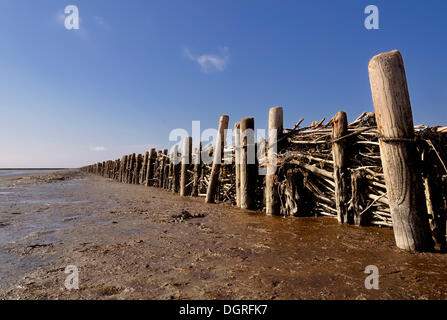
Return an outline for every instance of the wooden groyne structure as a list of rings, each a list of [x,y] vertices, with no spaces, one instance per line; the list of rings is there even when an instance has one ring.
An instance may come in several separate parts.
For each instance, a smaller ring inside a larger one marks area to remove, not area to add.
[[[447,179],[447,127],[414,126],[403,60],[399,51],[391,51],[374,57],[369,64],[370,83],[375,112],[365,112],[348,124],[346,112],[337,112],[332,119],[313,122],[311,126],[302,127],[303,118],[292,128],[283,128],[283,109],[279,107],[270,108],[268,140],[255,141],[254,131],[255,125],[254,118],[244,118],[234,125],[234,146],[226,146],[225,142],[229,121],[229,115],[222,115],[219,121],[216,145],[203,147],[201,143],[194,149],[191,137],[185,137],[181,153],[176,145],[170,155],[167,149],[157,151],[153,148],[142,154],[126,154],[120,159],[104,161],[83,167],[83,171],[126,183],[162,188],[183,196],[204,197],[207,203],[226,202],[244,209],[261,210],[270,215],[295,216],[328,216],[338,219],[339,223],[361,226],[393,227],[397,247],[412,251],[431,251],[435,244],[443,251],[446,247]],[[211,163],[202,159],[213,159]]]

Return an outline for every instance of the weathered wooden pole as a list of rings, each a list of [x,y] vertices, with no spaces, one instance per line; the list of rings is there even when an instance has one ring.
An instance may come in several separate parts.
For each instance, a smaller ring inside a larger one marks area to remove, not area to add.
[[[244,118],[240,121],[241,147],[240,184],[241,196],[241,208],[246,209],[254,209],[254,193],[256,181],[256,172],[255,157],[256,155],[254,133],[254,118]]]
[[[370,60],[368,68],[373,101],[378,129],[382,164],[393,223],[393,228],[397,246],[402,249],[414,251],[425,251],[433,248],[423,190],[421,183],[421,178],[418,173],[416,148],[414,142],[414,126],[405,70],[400,51],[392,51],[377,55]]]
[[[127,161],[128,156],[126,155],[125,154],[122,158],[121,162],[120,171],[120,178],[119,178],[122,183],[125,181],[125,176]]]
[[[283,111],[282,107],[272,107],[269,112],[268,145],[268,159],[267,174],[265,178],[265,192],[266,214],[269,215],[280,215],[280,203],[278,189],[277,160],[277,154],[280,150],[278,143],[278,139],[282,138],[283,130]]]
[[[129,183],[131,175],[132,158],[132,154],[129,154],[128,157],[126,167],[126,174],[125,183]]]
[[[333,171],[335,183],[335,198],[338,222],[344,224],[353,222],[348,216],[348,201],[349,197],[348,192],[348,179],[347,160],[346,139],[342,138],[348,133],[348,125],[346,113],[342,111],[339,111],[332,120],[332,137],[333,139],[332,150],[334,165]]]
[[[149,151],[146,151],[144,154],[141,171],[140,175],[140,179],[139,183],[141,184],[145,184],[146,179],[145,179],[147,171],[147,167],[149,155]]]
[[[172,186],[172,191],[176,193],[180,192],[179,191],[180,185],[180,176],[181,166],[181,162],[178,155],[178,146],[177,143],[174,147],[173,156],[173,166],[172,181],[173,179]]]
[[[160,187],[160,170],[162,159],[162,151],[160,150],[158,150],[156,154],[156,157],[154,169],[154,176],[153,180],[154,182],[154,186],[159,187]]]
[[[129,154],[127,157],[126,169],[124,170],[126,170],[125,175],[126,173],[125,179],[125,183],[128,183],[129,182],[130,172],[131,162],[132,158],[132,154]]]
[[[192,196],[197,197],[199,193],[199,180],[201,176],[201,170],[202,166],[201,159],[202,146],[202,142],[199,142],[199,144],[197,148],[195,148],[195,152],[193,161],[194,163],[194,168],[193,170],[194,174],[193,183]]]
[[[215,195],[218,184],[219,174],[223,156],[224,152],[224,148],[226,136],[226,130],[228,129],[229,115],[222,115],[220,118],[216,140],[215,153],[214,151],[213,163],[205,201],[207,203],[214,203],[215,199]]]
[[[151,186],[153,185],[153,181],[152,181],[154,174],[154,165],[156,157],[156,153],[155,148],[151,148],[149,151],[149,155],[147,168],[145,185],[147,186]]]
[[[128,183],[131,184],[133,183],[135,167],[136,165],[136,154],[132,152],[130,166],[130,170],[129,170],[130,175]]]
[[[236,206],[239,207],[241,206],[241,199],[240,180],[240,170],[241,156],[241,152],[240,147],[241,149],[240,132],[240,124],[238,121],[234,126],[235,149],[235,171],[236,171],[235,175],[236,201]]]
[[[172,190],[173,177],[173,154],[170,154],[169,157],[169,161],[167,181],[167,190]]]
[[[125,159],[122,167],[122,174],[121,181],[122,183],[126,183],[127,175],[127,169],[129,158],[129,156],[128,155],[124,155]]]
[[[141,168],[143,157],[141,154],[137,154],[139,155],[136,155],[134,167],[132,184],[138,184],[139,182],[139,175]]]
[[[160,168],[161,173],[160,178],[161,179],[160,184],[160,188],[166,188],[167,176],[168,163],[169,164],[167,153],[168,155],[168,149],[164,149],[162,155],[163,155],[161,169]]]
[[[184,140],[183,148],[182,153],[181,176],[180,181],[180,196],[186,196],[190,194],[190,190],[191,188],[192,187],[188,186],[190,176],[189,171],[192,161],[192,137],[185,137]]]
[[[364,170],[356,170],[351,172],[351,202],[350,207],[351,207],[353,223],[358,226],[362,226],[367,225],[369,221],[366,217],[366,214],[361,214],[367,206],[367,201],[368,189],[367,191],[368,182],[363,171]]]

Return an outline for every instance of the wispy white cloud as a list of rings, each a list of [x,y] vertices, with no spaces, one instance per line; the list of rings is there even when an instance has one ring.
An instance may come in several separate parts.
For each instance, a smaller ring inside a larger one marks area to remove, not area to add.
[[[192,54],[188,48],[184,48],[183,52],[184,56],[193,61],[194,61],[200,65],[203,72],[208,72],[213,70],[222,71],[225,69],[229,62],[229,51],[227,47],[224,47],[219,50],[219,53],[215,54],[208,54],[196,55]]]
[[[97,146],[96,147],[92,147],[91,146],[90,151],[102,152],[100,151],[107,151],[107,148],[103,146]]]

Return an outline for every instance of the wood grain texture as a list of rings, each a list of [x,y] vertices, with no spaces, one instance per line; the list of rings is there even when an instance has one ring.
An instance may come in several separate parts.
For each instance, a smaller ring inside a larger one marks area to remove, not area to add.
[[[337,218],[340,223],[352,223],[348,216],[348,205],[347,203],[349,198],[348,193],[348,178],[346,152],[346,139],[342,139],[334,142],[332,146],[332,150],[334,165],[335,194],[335,198],[337,213]],[[332,120],[333,125],[332,128],[332,136],[334,140],[342,137],[347,134],[348,126],[347,117],[345,112],[339,111]]]
[[[185,196],[190,195],[190,193],[191,187],[187,185],[190,179],[189,178],[190,175],[189,172],[192,162],[192,137],[185,137],[184,140],[182,154],[181,174],[180,181],[180,196]]]
[[[236,206],[239,207],[241,206],[241,199],[240,180],[240,171],[241,153],[240,146],[241,148],[240,133],[240,123],[238,122],[234,124],[235,145],[235,177],[236,199]]]
[[[277,160],[277,152],[279,151],[278,140],[282,137],[283,131],[283,107],[272,107],[269,112],[268,145],[268,157],[269,163],[267,169],[267,174],[265,178],[265,193],[266,215],[280,215],[280,203],[278,189]]]
[[[220,117],[218,129],[215,149],[212,168],[208,187],[205,202],[208,203],[215,203],[215,196],[218,184],[218,180],[224,152],[224,148],[226,136],[226,132],[228,128],[229,116],[227,115],[223,115]]]
[[[388,141],[380,140],[380,147],[382,163],[393,222],[393,228],[397,246],[402,249],[413,251],[425,251],[433,248],[423,190],[421,183],[421,177],[418,171],[417,156],[414,143],[410,142],[414,137],[414,128],[410,101],[404,65],[400,52],[396,51],[378,54],[369,62],[369,72],[371,88],[379,134]]]
[[[254,118],[244,118],[240,121],[241,143],[241,155],[240,176],[241,208],[246,209],[253,209],[255,204],[254,201],[254,194],[256,179],[256,165],[254,159],[256,151],[255,149],[254,130]]]
[[[153,183],[152,178],[153,180],[154,174],[154,167],[156,156],[156,152],[155,148],[151,148],[149,151],[148,166],[147,164],[146,180],[145,185],[147,186],[151,186]]]

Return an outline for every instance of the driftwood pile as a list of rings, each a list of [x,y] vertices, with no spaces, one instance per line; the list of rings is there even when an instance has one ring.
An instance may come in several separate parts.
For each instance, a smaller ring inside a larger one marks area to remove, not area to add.
[[[337,211],[335,201],[335,183],[333,175],[334,165],[332,150],[333,138],[331,126],[332,120],[324,123],[324,119],[309,126],[301,129],[297,127],[285,131],[286,144],[279,154],[279,161],[281,181],[280,186],[282,209],[282,214],[299,216],[313,214],[332,216],[337,217]],[[351,184],[348,188],[351,196],[347,204],[349,209],[355,213],[351,215],[358,218],[358,224],[364,225],[369,224],[392,226],[391,216],[388,206],[386,190],[381,164],[379,146],[374,114],[365,112],[349,125],[347,133],[343,138],[350,147],[346,156],[349,160],[348,167],[351,180]]]

